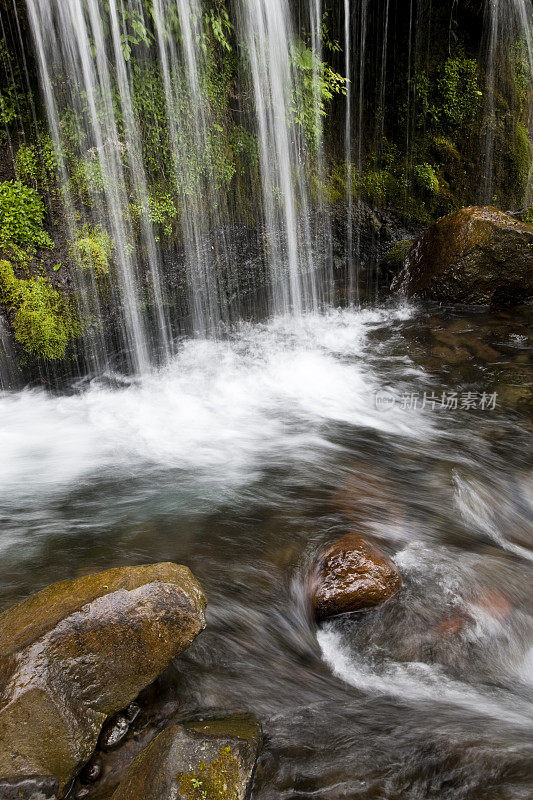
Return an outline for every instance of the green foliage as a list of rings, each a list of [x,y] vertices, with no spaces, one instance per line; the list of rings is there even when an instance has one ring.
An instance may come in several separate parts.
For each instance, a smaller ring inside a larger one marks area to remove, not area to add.
[[[526,212],[524,216],[524,221],[529,224],[533,225],[533,206],[531,206]]]
[[[212,37],[219,46],[229,52],[232,50],[229,39],[233,28],[226,8],[222,0],[218,0],[205,12],[203,17],[204,27],[204,36],[201,43],[206,54],[209,46],[209,41]]]
[[[480,89],[478,63],[473,59],[456,57],[447,59],[437,82],[438,98],[440,109],[440,122],[449,128],[456,128],[471,120],[478,110],[482,93]]]
[[[30,145],[24,144],[20,145],[15,156],[15,168],[19,181],[35,189],[49,189],[55,181],[57,169],[57,157],[49,135],[39,136],[39,143]]]
[[[207,765],[202,760],[196,772],[178,774],[180,794],[188,800],[238,800],[239,792],[239,762],[232,754],[230,746],[220,749],[219,757]]]
[[[86,205],[90,206],[94,205],[95,197],[104,192],[105,185],[101,170],[100,164],[97,160],[91,159],[78,159],[72,166],[69,183],[72,192],[78,195]]]
[[[75,313],[59,292],[55,290],[44,276],[40,276],[27,279],[19,279],[15,276],[12,265],[3,259],[0,263],[0,299],[8,308],[15,338],[22,346],[26,353],[37,358],[52,360],[64,358],[67,347],[72,338],[79,335],[80,329]]]
[[[5,181],[0,184],[0,247],[7,248],[13,246],[31,251],[39,247],[53,248],[53,243],[49,236],[43,228],[43,222],[45,214],[45,208],[42,200],[35,190],[18,181]]]
[[[434,195],[438,194],[440,186],[438,177],[434,167],[428,163],[425,163],[414,166],[413,171],[414,180],[418,187],[430,195]]]
[[[100,226],[93,227],[86,225],[76,240],[71,246],[71,253],[73,257],[81,267],[83,269],[94,271],[97,278],[101,278],[107,276],[109,272],[109,267],[114,247],[113,242],[108,233]]]
[[[443,64],[439,64],[434,74],[420,72],[415,76],[414,85],[415,107],[415,121],[418,128],[427,126],[442,133],[454,131],[472,121],[479,109],[482,96],[478,64],[474,59],[457,56],[447,58]]]
[[[10,127],[12,123],[18,119],[19,114],[16,88],[12,85],[4,89],[0,90],[0,127],[5,128]]]
[[[144,213],[149,215],[151,223],[161,229],[164,235],[171,236],[173,231],[173,227],[178,215],[178,210],[175,201],[171,195],[165,192],[154,195],[150,195],[148,199],[148,207],[144,208],[138,204],[132,204],[131,209],[132,215],[134,219],[139,218]]]
[[[296,82],[291,111],[295,122],[301,126],[313,151],[317,150],[320,145],[320,119],[327,115],[326,106],[336,94],[346,94],[346,79],[336,72],[325,62],[319,60],[311,49],[300,39],[296,37],[291,50],[291,61],[300,78]]]

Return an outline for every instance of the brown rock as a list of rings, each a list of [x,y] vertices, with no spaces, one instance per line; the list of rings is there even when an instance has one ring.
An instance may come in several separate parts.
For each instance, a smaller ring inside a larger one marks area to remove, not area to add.
[[[394,280],[391,287],[392,291],[401,291],[409,296],[416,296],[445,303],[487,304],[492,306],[511,305],[523,302],[533,297],[533,226],[522,222],[492,207],[469,207],[441,218],[424,233],[407,256],[404,267]]]
[[[401,575],[395,566],[378,548],[355,533],[349,533],[326,549],[319,559],[312,578],[311,597],[316,619],[321,621],[335,615],[367,609],[381,604],[397,592],[402,582]]]
[[[243,800],[249,796],[261,740],[261,729],[259,723],[246,716],[240,715],[225,718],[170,726],[163,731],[138,755],[113,795],[113,800],[216,800]]]
[[[0,781],[14,783],[30,776],[52,777],[57,780],[60,792],[90,757],[105,720],[125,707],[166,668],[171,660],[189,646],[205,625],[205,599],[200,586],[187,567],[168,563],[148,566],[121,568],[52,585],[0,615]]]

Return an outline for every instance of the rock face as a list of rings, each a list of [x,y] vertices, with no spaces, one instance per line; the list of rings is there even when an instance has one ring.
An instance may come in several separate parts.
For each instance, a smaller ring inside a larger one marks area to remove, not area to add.
[[[407,255],[404,267],[394,280],[391,289],[408,295],[441,302],[490,305],[494,307],[517,304],[533,297],[533,226],[522,222],[492,207],[468,207],[440,219],[423,234]]]
[[[353,533],[346,535],[326,549],[318,561],[312,580],[311,597],[316,619],[320,621],[339,614],[367,609],[381,604],[397,592],[402,582],[401,576],[394,564],[375,546],[358,535]]]
[[[222,719],[173,725],[165,729],[138,755],[113,795],[113,800],[242,800],[249,796],[261,739],[260,724],[248,717],[239,715]]]
[[[50,586],[0,615],[0,786],[19,782],[34,776],[57,781],[60,792],[91,755],[103,724],[107,718],[125,707],[166,668],[171,660],[189,646],[198,633],[205,627],[205,599],[200,586],[188,568],[169,563],[115,569]]]

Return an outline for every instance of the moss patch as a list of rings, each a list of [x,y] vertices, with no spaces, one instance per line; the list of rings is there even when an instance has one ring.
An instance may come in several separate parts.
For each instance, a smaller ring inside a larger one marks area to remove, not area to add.
[[[231,751],[231,746],[221,749],[218,757],[207,766],[203,760],[196,771],[177,775],[181,794],[188,800],[238,800],[239,763]]]
[[[71,247],[71,252],[73,257],[83,269],[94,271],[97,279],[108,275],[110,261],[114,247],[113,242],[107,232],[100,226],[93,227],[89,226],[85,227]]]
[[[50,360],[64,358],[69,341],[79,334],[80,328],[75,312],[70,305],[50,284],[44,276],[33,277],[28,279],[20,279],[16,277],[11,262],[0,259],[0,300],[8,307],[15,338],[22,346],[25,352],[35,357]]]

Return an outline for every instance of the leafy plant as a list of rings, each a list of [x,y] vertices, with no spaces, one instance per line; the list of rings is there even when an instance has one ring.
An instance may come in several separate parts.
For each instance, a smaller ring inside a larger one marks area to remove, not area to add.
[[[39,247],[53,248],[53,243],[50,237],[43,228],[45,209],[43,201],[37,192],[19,181],[5,181],[0,184],[0,247],[8,248],[13,245],[17,248],[27,249],[31,251]]]
[[[320,130],[319,119],[327,114],[326,107],[328,102],[337,94],[346,94],[346,79],[336,72],[325,62],[320,61],[312,50],[300,39],[296,37],[291,50],[291,58],[293,66],[298,74],[298,79],[295,84],[291,111],[295,122],[302,127],[312,150],[316,151],[320,144]]]

